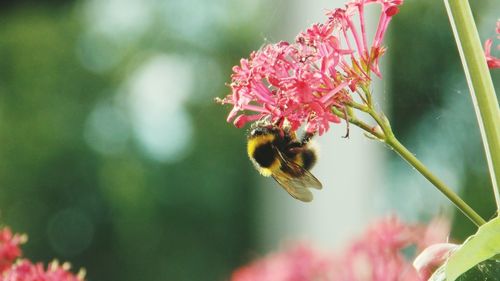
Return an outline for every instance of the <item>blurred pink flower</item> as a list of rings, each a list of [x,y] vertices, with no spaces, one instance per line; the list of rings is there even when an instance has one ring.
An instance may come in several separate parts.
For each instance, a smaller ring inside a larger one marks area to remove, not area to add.
[[[448,243],[438,243],[428,247],[417,256],[413,263],[414,268],[416,269],[420,276],[424,280],[428,280],[432,275],[437,268],[443,264],[453,251],[457,249],[459,245]]]
[[[232,276],[231,281],[267,280],[282,281],[417,281],[423,280],[412,265],[412,258],[402,253],[414,247],[419,252],[437,239],[445,242],[449,229],[449,224],[442,219],[435,220],[427,226],[419,224],[404,224],[397,218],[393,216],[378,221],[368,228],[365,233],[351,243],[344,251],[337,255],[321,253],[306,244],[300,244],[289,248],[282,252],[269,255],[263,259],[254,262],[235,271]]]
[[[494,57],[496,56],[491,55],[491,48],[493,43],[493,39],[491,38],[486,40],[484,45],[485,51],[485,55],[489,69],[498,68],[500,68],[500,58]],[[496,22],[496,27],[497,39],[500,39],[500,19]],[[500,51],[500,44],[495,48]]]
[[[84,272],[82,271],[77,275],[72,274],[69,270],[71,266],[67,263],[60,264],[56,261],[51,262],[46,270],[41,263],[33,264],[29,260],[23,259],[4,272],[2,276],[0,276],[0,281],[80,281],[84,280],[83,276]]]
[[[382,43],[388,24],[393,16],[398,13],[398,6],[402,4],[403,0],[356,0],[348,3],[343,9],[339,8],[328,12],[326,22],[315,24],[297,36],[295,43],[281,42],[267,45],[250,55],[249,59],[242,59],[239,66],[233,67],[231,94],[217,102],[232,104],[233,108],[228,116],[227,121],[232,122],[238,127],[263,118],[267,118],[272,122],[281,126],[286,119],[293,131],[305,123],[307,132],[322,134],[329,129],[329,123],[339,123],[340,119],[332,113],[332,106],[343,111],[345,103],[351,100],[351,94],[361,86],[366,86],[369,81],[371,71],[381,77],[378,62],[385,50]],[[370,46],[368,45],[364,17],[364,7],[372,3],[380,4],[381,9],[378,27]],[[356,26],[355,21],[359,21],[359,30]]]
[[[314,280],[321,281],[332,280],[335,273],[333,259],[333,255],[322,253],[310,246],[311,245],[303,244],[291,245],[282,252],[272,254],[247,266],[238,269],[232,274],[231,281],[291,281]]]
[[[50,263],[46,271],[41,263],[34,264],[27,259],[15,260],[21,257],[22,253],[19,246],[27,241],[27,235],[12,234],[11,230],[7,227],[0,230],[0,281],[84,281],[84,272],[82,269],[76,276],[69,271],[70,267],[69,263],[60,264],[56,261]]]
[[[401,222],[395,215],[381,220],[369,227],[365,234],[348,249],[347,256],[347,267],[351,269],[346,271],[349,276],[349,278],[339,280],[351,281],[366,280],[378,281],[421,280],[416,271],[412,266],[411,260],[404,256],[402,251],[410,247],[415,247],[417,253],[433,243],[446,241],[448,237],[450,228],[449,221],[441,217],[436,218],[427,225],[421,224],[406,224]]]
[[[8,227],[4,227],[4,228],[0,230],[0,273],[4,271],[12,265],[17,258],[21,256],[22,252],[19,245],[25,243],[27,239],[25,235],[15,234],[13,235],[11,231]]]

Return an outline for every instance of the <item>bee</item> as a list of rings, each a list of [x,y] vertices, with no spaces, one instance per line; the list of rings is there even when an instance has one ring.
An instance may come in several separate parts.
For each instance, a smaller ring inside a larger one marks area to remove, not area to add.
[[[312,201],[313,196],[309,188],[321,189],[322,185],[316,177],[309,172],[317,160],[317,156],[315,150],[310,147],[309,142],[314,134],[306,133],[299,141],[295,132],[291,132],[285,125],[281,128],[267,122],[257,122],[252,125],[248,134],[247,151],[249,157],[255,167],[263,176],[267,177],[271,176],[293,197],[301,201],[306,202]]]

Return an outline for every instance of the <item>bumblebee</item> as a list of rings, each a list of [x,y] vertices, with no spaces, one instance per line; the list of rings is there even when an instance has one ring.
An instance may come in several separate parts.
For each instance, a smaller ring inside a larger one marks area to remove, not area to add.
[[[322,185],[316,177],[312,175],[309,171],[315,163],[317,159],[316,151],[310,147],[309,142],[314,135],[307,133],[299,140],[294,132],[290,132],[286,127],[280,129],[278,126],[264,122],[258,122],[251,126],[248,136],[247,152],[250,159],[256,168],[262,175],[267,177],[271,176],[293,197],[301,201],[306,202],[312,201],[313,196],[309,188],[321,189]]]

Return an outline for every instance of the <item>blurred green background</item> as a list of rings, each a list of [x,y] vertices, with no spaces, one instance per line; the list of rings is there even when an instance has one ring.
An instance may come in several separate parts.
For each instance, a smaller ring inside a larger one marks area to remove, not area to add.
[[[282,16],[284,2],[267,3],[262,1],[229,0],[201,1],[109,0],[61,1],[3,1],[0,10],[0,222],[29,235],[29,241],[24,247],[25,255],[35,261],[68,260],[77,268],[86,267],[88,280],[224,280],[235,267],[247,261],[256,247],[255,186],[256,174],[246,156],[244,132],[225,123],[227,109],[213,103],[213,97],[226,95],[231,67],[252,50],[260,47]],[[446,157],[462,177],[458,183],[473,206],[478,207],[484,217],[492,217],[494,208],[481,144],[475,118],[456,49],[443,6],[428,0],[408,2],[391,24],[385,92],[396,132],[411,149],[423,151],[432,141],[433,157]],[[493,0],[474,4],[474,9],[481,17],[477,16],[482,38],[493,36],[494,24],[500,11],[492,12]],[[455,237],[462,238],[470,234],[474,227],[458,214],[454,226]],[[398,173],[407,167],[399,159],[390,157],[388,173]],[[400,201],[405,193],[389,190],[387,196]],[[498,90],[499,71],[493,71],[493,77]]]

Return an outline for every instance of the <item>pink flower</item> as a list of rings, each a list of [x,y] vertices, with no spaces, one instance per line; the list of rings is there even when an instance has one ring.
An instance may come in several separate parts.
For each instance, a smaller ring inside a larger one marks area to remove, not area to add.
[[[0,230],[0,273],[4,271],[13,264],[16,259],[21,256],[22,252],[18,245],[25,243],[27,239],[26,235],[21,235],[17,234],[13,235],[11,231],[8,227],[6,227]]]
[[[456,244],[442,243],[449,240],[449,231],[451,227],[449,220],[442,217],[438,217],[430,222],[430,224],[420,231],[422,238],[418,244],[418,250],[421,251],[415,259],[413,265],[422,280],[427,280],[433,273],[446,259],[451,251],[456,248]]]
[[[335,274],[333,256],[328,254],[322,253],[306,244],[300,244],[290,247],[281,252],[272,254],[263,259],[257,261],[246,266],[240,268],[232,274],[231,281],[280,281],[331,280]]]
[[[41,263],[33,264],[29,260],[23,259],[19,260],[14,264],[15,260],[19,258],[22,253],[18,245],[25,243],[27,239],[26,235],[13,234],[7,226],[0,231],[0,281],[83,281],[84,273],[82,270],[78,275],[74,275],[69,271],[70,267],[68,263],[59,264],[57,261],[50,263],[46,271]]]
[[[436,269],[443,264],[453,251],[457,249],[459,246],[455,244],[447,243],[438,243],[428,247],[417,256],[413,263],[414,268],[416,269],[420,276],[424,280],[428,280]]]
[[[217,102],[232,104],[233,108],[228,116],[227,121],[232,122],[239,128],[247,123],[266,118],[271,122],[281,125],[286,121],[294,132],[304,123],[308,132],[322,134],[328,130],[330,123],[339,123],[340,119],[332,112],[332,108],[344,110],[345,104],[352,100],[351,94],[358,90],[360,86],[367,86],[370,81],[370,71],[380,76],[379,61],[386,49],[381,45],[390,20],[398,11],[398,6],[402,4],[402,0],[358,0],[347,3],[344,9],[336,9],[327,13],[328,18],[325,23],[315,24],[298,35],[294,43],[281,42],[267,45],[250,55],[249,59],[242,59],[239,66],[233,67],[231,86],[231,94]],[[378,27],[370,46],[368,46],[364,18],[364,6],[375,2],[381,6],[381,12]],[[359,21],[360,29],[356,27],[355,19]]]
[[[492,38],[485,40],[485,46],[484,44],[485,51],[485,55],[488,66],[490,69],[499,68],[500,68],[500,58],[494,57],[496,56],[491,55],[491,48],[493,43],[493,39]],[[500,19],[496,22],[496,27],[497,39],[500,39]],[[497,50],[500,50],[500,44],[498,45],[497,46]]]
[[[428,229],[418,224],[411,225],[402,223],[397,217],[392,216],[375,223],[367,230],[361,238],[357,240],[347,249],[343,266],[342,279],[334,279],[345,281],[359,281],[363,280],[378,281],[416,281],[420,280],[417,273],[413,268],[410,261],[403,255],[402,251],[411,246],[417,246],[425,235],[421,235]]]
[[[289,248],[282,252],[269,255],[263,259],[254,262],[235,271],[231,279],[233,281],[266,280],[281,281],[314,281],[318,280],[325,281],[422,281],[416,270],[412,265],[411,259],[402,253],[410,247],[416,247],[417,253],[431,243],[435,243],[436,239],[443,241],[449,230],[449,224],[442,219],[435,220],[427,226],[419,224],[404,224],[397,218],[392,216],[376,222],[366,230],[364,234],[355,240],[342,252],[336,255],[321,253],[305,244]]]
[[[40,263],[34,264],[27,260],[23,259],[4,272],[0,277],[0,281],[80,281],[84,280],[84,272],[80,270],[80,273],[76,275],[72,274],[69,270],[71,266],[67,263],[60,264],[56,261],[53,261],[45,270],[44,266]]]

